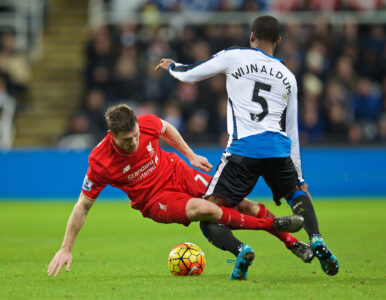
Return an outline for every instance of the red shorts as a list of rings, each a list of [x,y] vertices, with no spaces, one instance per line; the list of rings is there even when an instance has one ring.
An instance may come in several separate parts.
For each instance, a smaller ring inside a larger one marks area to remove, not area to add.
[[[144,217],[150,218],[159,223],[179,223],[187,226],[190,222],[186,214],[186,206],[188,201],[193,198],[202,198],[212,177],[207,174],[202,173],[190,167],[182,160],[178,160],[175,166],[175,171],[170,179],[161,190],[154,195],[151,200],[153,204],[142,213]]]

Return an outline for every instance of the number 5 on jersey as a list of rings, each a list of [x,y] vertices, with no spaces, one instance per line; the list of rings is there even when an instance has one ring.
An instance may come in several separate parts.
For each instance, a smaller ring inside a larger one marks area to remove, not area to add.
[[[260,104],[262,108],[262,112],[258,114],[252,113],[250,113],[252,121],[261,122],[264,118],[268,113],[268,106],[267,102],[265,98],[259,95],[259,91],[262,90],[269,92],[271,91],[271,85],[256,81],[254,87],[252,101]]]

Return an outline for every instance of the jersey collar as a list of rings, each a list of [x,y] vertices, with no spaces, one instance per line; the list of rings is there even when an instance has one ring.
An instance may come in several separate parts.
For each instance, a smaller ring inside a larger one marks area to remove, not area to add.
[[[259,52],[260,52],[269,57],[277,60],[281,62],[283,61],[283,60],[270,55],[266,53],[262,50],[258,48],[252,48],[254,49]]]
[[[112,145],[114,149],[118,154],[122,156],[126,156],[127,157],[132,155],[132,153],[128,153],[128,152],[124,150],[119,148],[116,144],[114,140],[115,139],[110,136],[110,140]]]

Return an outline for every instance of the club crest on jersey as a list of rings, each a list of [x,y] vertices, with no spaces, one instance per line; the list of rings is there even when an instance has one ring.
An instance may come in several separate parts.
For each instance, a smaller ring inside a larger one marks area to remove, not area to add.
[[[127,166],[123,168],[123,174],[124,174],[130,170],[130,165],[127,165]]]
[[[152,146],[151,142],[150,141],[147,147],[148,152],[149,151],[150,156],[153,156],[155,152]]]
[[[86,191],[91,191],[92,187],[94,183],[89,180],[87,176],[87,174],[84,179],[83,186],[82,184],[82,189],[84,189]]]

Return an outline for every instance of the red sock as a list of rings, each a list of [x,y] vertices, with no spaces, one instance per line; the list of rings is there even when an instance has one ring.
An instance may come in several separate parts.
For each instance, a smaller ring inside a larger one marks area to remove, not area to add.
[[[291,233],[281,232],[276,232],[275,230],[272,229],[268,230],[267,231],[281,240],[289,250],[293,244],[298,241],[298,239],[290,234]],[[263,204],[259,203],[260,209],[256,217],[259,218],[265,218],[270,217],[268,218],[273,218],[276,216],[270,212]]]
[[[223,213],[220,219],[216,223],[222,224],[231,228],[232,229],[245,229],[264,230],[268,230],[272,229],[273,222],[273,218],[269,217],[263,218],[258,218],[250,216],[243,214],[232,208],[220,206]]]

